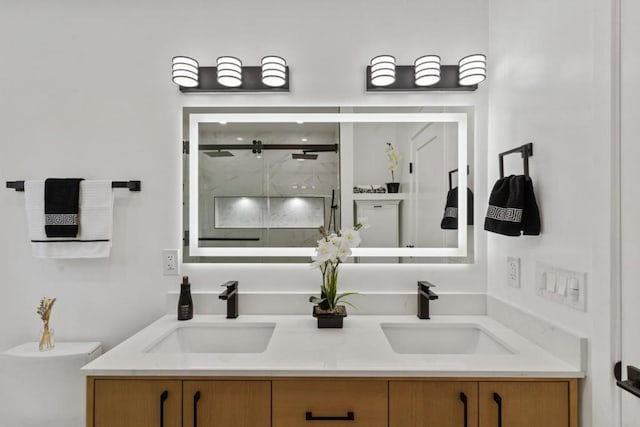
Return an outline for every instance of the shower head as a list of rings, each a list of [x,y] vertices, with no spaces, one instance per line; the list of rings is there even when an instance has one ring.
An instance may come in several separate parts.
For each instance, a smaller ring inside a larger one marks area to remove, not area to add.
[[[310,160],[315,160],[319,157],[318,156],[317,154],[313,154],[301,153],[303,154],[297,153],[292,153],[292,159],[299,160],[299,161]]]
[[[204,151],[204,155],[205,154],[210,157],[216,158],[229,157],[235,157],[233,156],[235,155],[228,151],[215,150],[217,151]]]

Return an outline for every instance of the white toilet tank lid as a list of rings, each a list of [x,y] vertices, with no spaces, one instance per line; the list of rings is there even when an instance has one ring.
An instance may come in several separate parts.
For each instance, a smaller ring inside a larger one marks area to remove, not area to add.
[[[52,357],[63,357],[83,355],[89,355],[101,349],[101,342],[56,342],[53,349],[45,351],[39,351],[38,342],[28,342],[12,348],[1,354],[5,356],[16,357],[51,358]]]

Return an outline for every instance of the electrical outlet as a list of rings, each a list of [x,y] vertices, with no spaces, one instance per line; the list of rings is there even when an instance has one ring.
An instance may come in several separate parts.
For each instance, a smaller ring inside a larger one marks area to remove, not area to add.
[[[179,263],[178,250],[174,249],[166,249],[162,251],[163,257],[162,256],[163,263],[163,275],[170,276],[179,275]]]
[[[510,287],[519,288],[521,287],[520,274],[520,258],[508,257],[507,260],[507,282]]]

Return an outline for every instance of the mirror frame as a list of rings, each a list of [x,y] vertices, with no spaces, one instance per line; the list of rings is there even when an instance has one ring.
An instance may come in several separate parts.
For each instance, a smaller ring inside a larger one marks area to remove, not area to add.
[[[189,113],[189,153],[198,153],[199,145],[199,123],[301,123],[419,123],[438,122],[457,123],[458,137],[458,170],[466,170],[468,162],[467,145],[467,113],[357,113],[342,112],[338,113]],[[199,193],[198,185],[191,185],[199,181],[199,155],[189,156],[189,256],[216,257],[311,257],[315,255],[315,247],[257,247],[253,248],[241,247],[199,247],[198,231],[199,227]],[[353,248],[353,257],[467,257],[467,227],[459,227],[457,236],[458,246],[452,248],[438,247],[408,248]],[[467,198],[465,192],[458,192],[458,218],[467,218]],[[351,180],[340,172],[341,202],[343,206],[350,201],[345,197]],[[341,167],[353,164],[353,151],[343,154],[341,146]],[[458,176],[458,188],[467,188],[467,175],[463,173]]]

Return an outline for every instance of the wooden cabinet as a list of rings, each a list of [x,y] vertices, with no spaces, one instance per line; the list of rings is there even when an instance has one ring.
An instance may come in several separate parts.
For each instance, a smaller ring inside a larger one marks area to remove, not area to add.
[[[279,380],[272,383],[273,402],[272,427],[290,427],[317,426],[319,420],[323,426],[332,427],[360,426],[367,427],[386,427],[387,423],[388,382],[384,380],[350,380],[329,379],[325,380]]]
[[[567,381],[547,382],[507,382],[501,381],[499,382],[480,382],[479,387],[479,397],[480,427],[508,427],[512,426],[523,427],[562,427],[577,426],[577,419],[570,424],[571,417],[570,412],[570,385]]]
[[[94,406],[87,410],[95,415],[88,426],[103,427],[182,427],[182,380],[149,380],[97,379],[93,385],[93,398]]]
[[[271,427],[271,381],[246,381],[222,380],[208,381],[183,381],[183,426],[188,427]]]
[[[162,378],[88,377],[87,382],[87,427],[302,427],[306,426],[345,427],[578,427],[578,404],[577,379],[456,379],[418,378],[407,379],[389,378],[195,378],[166,377]]]
[[[464,381],[389,381],[389,427],[465,427],[478,426],[478,383]]]

